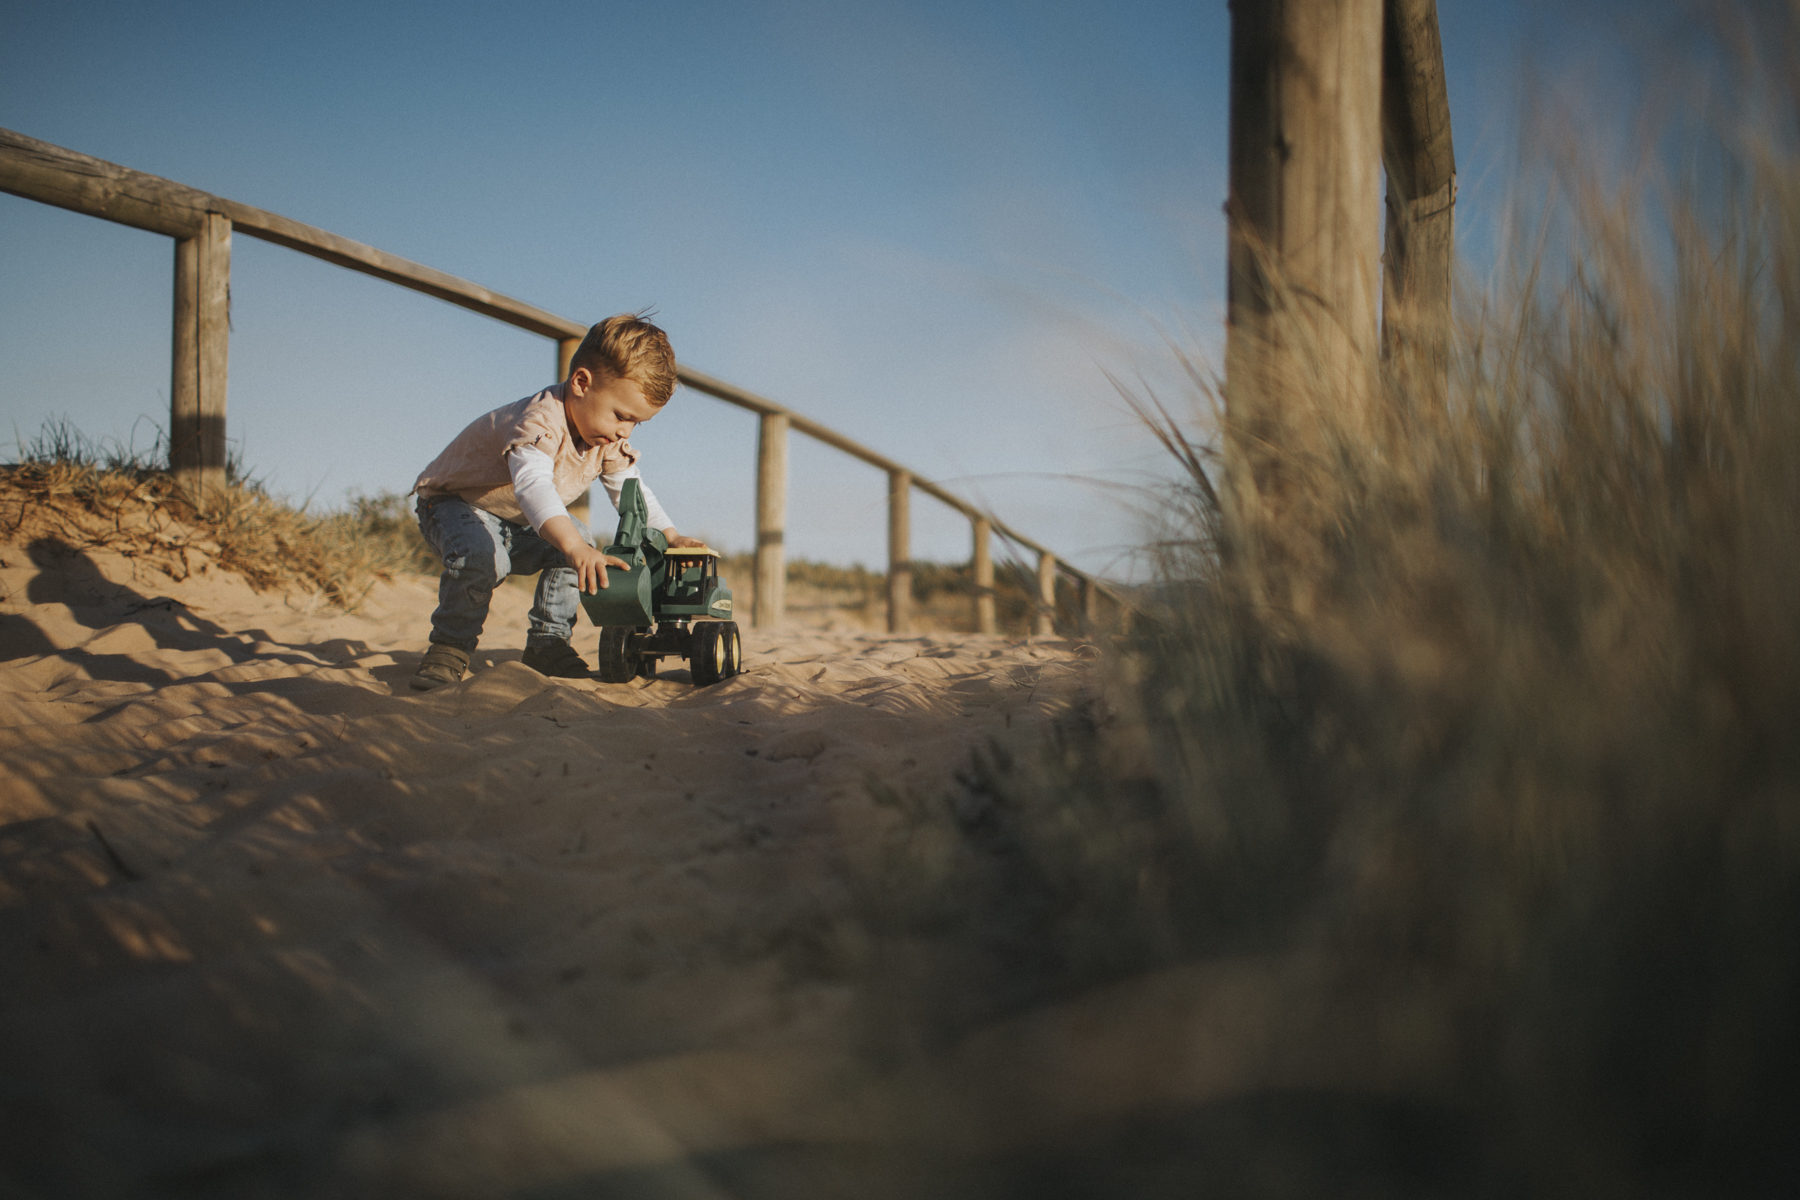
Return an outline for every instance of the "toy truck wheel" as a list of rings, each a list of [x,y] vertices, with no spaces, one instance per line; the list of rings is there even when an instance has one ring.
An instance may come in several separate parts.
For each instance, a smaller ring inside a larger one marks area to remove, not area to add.
[[[730,639],[724,635],[723,622],[698,622],[693,625],[689,653],[690,672],[695,685],[702,686],[713,684],[726,677],[730,650]]]
[[[631,628],[624,626],[606,626],[601,629],[598,653],[598,678],[605,683],[624,683],[630,681],[638,669],[637,655],[630,652]]]
[[[735,622],[720,622],[721,639],[726,642],[725,667],[723,674],[727,678],[738,675],[742,669],[742,648],[740,632]]]

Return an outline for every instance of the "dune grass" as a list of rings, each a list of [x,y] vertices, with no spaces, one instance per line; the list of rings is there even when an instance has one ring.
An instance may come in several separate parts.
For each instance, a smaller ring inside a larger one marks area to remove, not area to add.
[[[315,515],[269,493],[235,456],[227,465],[228,489],[221,502],[202,513],[185,500],[166,471],[166,447],[159,430],[148,449],[91,438],[67,417],[48,420],[34,437],[18,444],[17,463],[0,467],[0,530],[14,538],[52,537],[74,549],[102,547],[136,558],[180,580],[204,560],[238,571],[259,588],[296,588],[318,592],[339,606],[352,607],[374,581],[408,573],[436,575],[442,564],[419,532],[408,498],[395,493],[352,494],[342,508]],[[798,559],[787,564],[788,582],[879,626],[886,611],[886,574],[862,568]],[[915,620],[920,629],[971,630],[972,566],[920,561],[913,565]],[[1025,634],[1031,629],[1035,580],[1021,563],[996,563],[996,610],[1002,633]],[[722,560],[721,573],[746,591],[754,576],[753,556],[738,553]],[[514,577],[518,587],[535,587],[536,577]]]
[[[226,492],[202,512],[187,500],[165,469],[166,454],[160,435],[149,451],[91,440],[67,419],[48,421],[36,437],[19,447],[19,462],[0,468],[0,531],[13,541],[47,540],[76,551],[104,547],[181,580],[213,563],[241,574],[256,587],[312,590],[339,607],[354,607],[375,581],[401,572],[431,569],[430,556],[401,496],[353,496],[346,510],[313,516],[270,494],[234,460],[228,464]]]
[[[1747,117],[1680,149],[1697,173],[1673,182],[1609,184],[1565,170],[1501,282],[1464,296],[1447,390],[1401,361],[1384,363],[1375,401],[1359,412],[1308,371],[1285,381],[1280,490],[1261,492],[1228,465],[1255,457],[1213,389],[1194,403],[1219,417],[1216,460],[1164,424],[1188,477],[1171,489],[1160,611],[1117,649],[1106,687],[1044,747],[995,747],[950,805],[915,804],[871,921],[910,950],[883,986],[909,994],[914,1039],[950,1041],[995,1016],[1167,965],[1244,954],[1328,953],[1346,978],[1417,981],[1445,1000],[1455,1033],[1448,1092],[1428,1099],[1478,1130],[1468,1152],[1510,1167],[1522,1192],[1581,1195],[1776,1195],[1800,1172],[1800,612],[1800,160],[1791,123],[1800,91],[1792,74],[1771,70]],[[1019,1094],[1046,1086],[1059,1064],[1046,1061]]]

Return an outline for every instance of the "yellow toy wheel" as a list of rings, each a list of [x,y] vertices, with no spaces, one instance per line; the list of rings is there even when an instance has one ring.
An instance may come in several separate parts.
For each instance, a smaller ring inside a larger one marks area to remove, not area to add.
[[[726,677],[729,658],[729,639],[722,635],[722,622],[697,622],[692,626],[689,653],[690,672],[695,686],[705,686],[715,683]]]

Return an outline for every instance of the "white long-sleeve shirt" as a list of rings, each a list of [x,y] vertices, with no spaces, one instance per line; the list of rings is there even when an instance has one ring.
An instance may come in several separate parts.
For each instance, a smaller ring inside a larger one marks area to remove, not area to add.
[[[519,446],[508,452],[506,460],[519,506],[534,531],[541,533],[544,523],[556,517],[570,515],[555,489],[553,461],[546,453],[532,446]],[[673,524],[642,477],[635,463],[613,474],[601,474],[599,480],[616,511],[625,481],[632,478],[638,479],[647,510],[649,527],[664,531],[674,528]]]

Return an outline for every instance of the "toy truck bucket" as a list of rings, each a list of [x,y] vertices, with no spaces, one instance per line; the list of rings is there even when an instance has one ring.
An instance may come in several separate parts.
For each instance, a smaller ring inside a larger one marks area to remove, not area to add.
[[[628,569],[608,567],[608,586],[595,594],[580,593],[582,606],[595,626],[647,627],[655,623],[654,594],[665,571],[663,558],[668,546],[662,532],[647,528],[647,510],[638,479],[625,480],[619,503],[620,522],[613,541],[603,552],[631,564]]]
[[[654,623],[653,598],[655,583],[652,570],[640,557],[629,571],[614,567],[607,568],[608,586],[593,594],[581,593],[580,599],[584,609],[594,625],[598,627],[610,626],[647,627]],[[607,553],[623,558],[615,550],[609,549]]]

